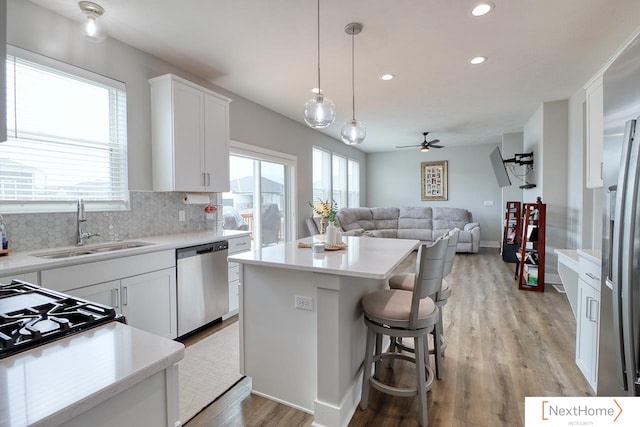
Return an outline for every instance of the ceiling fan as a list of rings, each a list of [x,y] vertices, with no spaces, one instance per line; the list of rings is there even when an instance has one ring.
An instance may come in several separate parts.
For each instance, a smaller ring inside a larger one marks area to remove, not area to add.
[[[396,148],[420,147],[420,151],[425,152],[426,152],[430,150],[430,148],[444,148],[444,146],[440,145],[435,145],[441,140],[437,139],[436,139],[429,141],[426,139],[429,132],[423,132],[424,139],[422,143],[417,145],[396,146]]]

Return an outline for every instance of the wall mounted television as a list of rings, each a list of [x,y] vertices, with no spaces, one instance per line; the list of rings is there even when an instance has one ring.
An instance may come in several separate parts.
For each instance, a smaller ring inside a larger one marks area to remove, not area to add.
[[[507,172],[499,147],[496,147],[490,155],[490,160],[493,167],[496,178],[499,186],[502,187],[510,186],[512,184]]]

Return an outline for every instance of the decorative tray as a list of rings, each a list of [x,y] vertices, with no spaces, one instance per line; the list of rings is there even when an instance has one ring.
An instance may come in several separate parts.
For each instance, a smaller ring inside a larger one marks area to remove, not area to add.
[[[325,244],[325,250],[328,251],[333,251],[345,249],[349,246],[348,245],[344,243],[340,244],[333,245],[329,244]],[[299,247],[297,248],[312,248],[313,244],[311,243],[298,242],[297,246]]]

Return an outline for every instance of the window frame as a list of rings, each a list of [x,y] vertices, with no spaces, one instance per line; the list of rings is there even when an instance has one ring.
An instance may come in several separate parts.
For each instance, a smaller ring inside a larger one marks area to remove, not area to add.
[[[73,78],[90,82],[121,92],[122,98],[122,105],[118,106],[110,101],[109,110],[115,110],[120,118],[124,118],[124,123],[119,119],[119,127],[110,127],[111,132],[115,129],[119,130],[118,134],[119,142],[119,167],[111,161],[108,166],[112,173],[116,168],[121,174],[117,192],[118,197],[111,200],[94,200],[84,199],[87,211],[130,211],[130,192],[128,182],[128,157],[127,106],[126,87],[125,83],[103,75],[36,53],[11,45],[7,43],[7,57],[11,56],[58,72],[62,75],[66,74]],[[77,198],[72,198],[64,200],[11,200],[2,198],[4,193],[0,193],[0,199],[3,213],[35,213],[72,212],[76,210]],[[12,139],[13,135],[7,134],[7,140]],[[0,150],[6,142],[0,142]],[[114,181],[109,181],[112,189]]]
[[[325,148],[313,145],[312,150],[312,156],[316,151],[328,156],[328,161],[328,168],[329,185],[329,189],[323,188],[322,191],[326,194],[332,195],[330,197],[338,203],[338,208],[349,208],[360,207],[360,179],[359,175],[360,167],[360,161],[351,157],[347,156],[343,154],[335,153]],[[334,162],[336,158],[346,161],[345,162],[344,178],[338,175],[338,179],[344,179],[346,187],[345,186],[344,195],[347,201],[346,206],[341,205],[339,200],[335,200],[335,191],[343,191],[341,190],[335,190]],[[349,165],[354,163],[358,165],[358,176],[357,180],[349,180]],[[353,200],[351,187],[352,183],[351,181],[357,181],[358,188],[357,191],[357,206],[352,206],[351,200]],[[312,193],[314,198],[314,203],[317,202],[316,190],[313,186],[315,182],[313,178],[316,174],[315,166],[315,161],[312,161]],[[326,181],[324,175],[322,181]]]

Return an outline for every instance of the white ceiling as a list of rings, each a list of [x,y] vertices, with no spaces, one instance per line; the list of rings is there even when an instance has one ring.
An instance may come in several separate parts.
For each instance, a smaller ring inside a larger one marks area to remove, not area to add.
[[[350,22],[361,22],[365,28],[355,39],[356,116],[367,127],[367,138],[359,148],[365,152],[390,151],[397,145],[420,144],[423,131],[429,131],[446,146],[500,142],[502,133],[519,131],[542,102],[568,98],[591,78],[638,26],[640,0],[492,0],[496,8],[484,17],[474,18],[469,12],[478,0],[321,0],[321,56],[322,88],[337,106],[337,122],[321,131],[339,140],[340,128],[351,117],[351,42],[343,27]],[[96,0],[106,11],[103,18],[110,36],[152,54],[235,93],[304,124],[302,107],[317,84],[316,0]],[[78,21],[83,17],[76,0],[30,0],[36,4]],[[471,66],[467,61],[478,54],[489,58],[483,65]],[[382,73],[394,73],[397,78],[387,83],[378,79]]]

